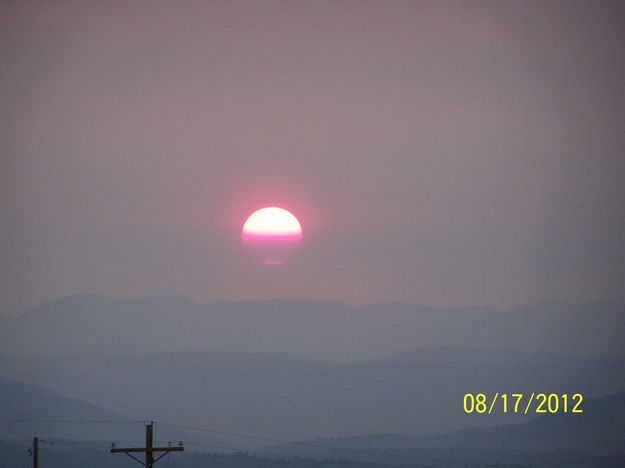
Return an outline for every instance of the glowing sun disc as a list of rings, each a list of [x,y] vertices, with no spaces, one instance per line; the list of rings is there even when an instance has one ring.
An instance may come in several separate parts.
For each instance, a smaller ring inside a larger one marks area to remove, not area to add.
[[[242,241],[255,258],[262,264],[274,266],[283,264],[297,247],[302,238],[302,231],[300,223],[295,216],[288,211],[278,207],[265,207],[254,212],[246,221],[243,227],[241,235]]]
[[[242,230],[242,240],[246,242],[261,242],[284,243],[299,242],[302,238],[302,231],[301,226],[296,217],[287,210],[277,207],[265,207],[254,212],[246,221]]]

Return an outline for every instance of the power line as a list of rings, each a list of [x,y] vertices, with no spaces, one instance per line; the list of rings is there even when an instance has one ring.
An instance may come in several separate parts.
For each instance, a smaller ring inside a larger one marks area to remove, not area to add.
[[[145,447],[136,448],[136,447],[117,448],[113,443],[110,450],[111,453],[124,453],[134,460],[142,464],[147,468],[152,468],[154,464],[166,455],[170,454],[175,451],[180,452],[185,451],[182,442],[179,442],[178,446],[172,446],[170,443],[169,446],[154,447],[153,430],[154,421],[150,421],[146,426],[146,438]],[[145,463],[142,462],[133,455],[133,453],[145,453]],[[155,457],[155,453],[163,453],[159,456]]]
[[[157,421],[161,424],[184,429],[242,438],[265,441],[283,444],[304,446],[305,447],[333,450],[344,452],[356,453],[366,455],[387,456],[405,459],[427,461],[448,464],[459,464],[463,462],[455,460],[442,459],[412,455],[385,452],[381,452],[343,447],[328,446],[306,442],[291,441],[249,434],[236,433],[216,430],[194,426],[171,423],[162,421]]]
[[[344,447],[339,447],[307,442],[286,440],[256,435],[224,431],[182,424],[160,421],[155,421],[163,425],[202,432],[261,441],[290,445],[296,445],[305,447],[323,449],[355,454],[385,457],[392,457],[400,459],[419,461],[424,461],[450,465],[463,465],[462,461],[430,457],[389,452],[382,452]],[[13,422],[26,423],[33,422],[38,423],[103,424],[145,424],[145,420],[104,420],[96,419],[88,420],[66,419],[21,419],[1,418],[0,422]],[[213,448],[218,448],[236,451],[246,451],[239,448],[219,446],[214,445]],[[270,453],[262,451],[263,452],[253,452],[261,455]],[[278,454],[274,453],[275,456],[285,456],[282,454]],[[211,444],[202,444],[208,447]],[[201,445],[197,443],[193,445]]]
[[[372,455],[384,457],[392,457],[410,460],[414,460],[427,461],[446,464],[459,464],[459,461],[387,452],[381,452],[343,447],[329,446],[304,442],[292,441],[267,437],[256,435],[230,432],[198,427],[189,425],[179,424],[162,421],[155,421],[161,424],[168,426],[203,432],[275,443],[308,447],[365,455]],[[64,423],[111,424],[124,424],[129,423],[133,424],[138,423],[145,424],[145,420],[100,420],[54,419],[16,419],[2,418],[0,422],[21,422],[26,423],[30,422],[45,423]],[[240,451],[240,448],[230,448],[220,447],[230,450]],[[268,452],[259,452],[261,454]]]
[[[6,422],[29,423],[86,423],[109,424],[114,424],[139,423],[144,424],[146,420],[90,420],[68,419],[25,419],[1,418],[0,422]]]

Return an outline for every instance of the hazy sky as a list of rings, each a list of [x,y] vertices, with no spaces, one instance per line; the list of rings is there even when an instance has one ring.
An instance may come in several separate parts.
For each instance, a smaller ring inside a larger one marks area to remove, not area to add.
[[[228,2],[115,2],[3,1],[0,7],[0,215],[0,312],[17,313],[52,297],[98,291],[119,297],[182,294],[199,301],[280,297],[339,299],[352,303],[406,301],[435,305],[488,304],[506,306],[552,299],[579,301],[603,298],[625,302],[625,2],[459,2],[342,1]],[[240,245],[239,232],[247,214],[267,204],[289,208],[302,222],[305,242],[287,264],[273,268],[255,263]]]

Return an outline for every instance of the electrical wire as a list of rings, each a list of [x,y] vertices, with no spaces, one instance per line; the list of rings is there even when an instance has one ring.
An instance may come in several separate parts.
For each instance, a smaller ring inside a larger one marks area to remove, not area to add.
[[[306,442],[291,441],[249,434],[237,433],[216,430],[194,426],[173,423],[162,421],[155,421],[161,424],[178,428],[216,434],[270,442],[291,445],[295,445],[313,448],[332,450],[348,453],[354,453],[364,455],[371,455],[387,457],[392,457],[410,460],[417,460],[456,465],[462,462],[455,460],[443,459],[387,452],[383,452],[343,447],[330,446]]]
[[[295,441],[273,438],[258,435],[230,432],[194,426],[163,421],[153,421],[162,425],[201,432],[275,443],[289,445],[295,445],[305,447],[322,449],[364,455],[386,457],[393,457],[399,459],[418,461],[424,461],[449,465],[462,465],[463,461],[455,460],[387,452],[381,452],[377,451],[333,446],[307,442]],[[90,420],[64,419],[33,419],[1,418],[0,422],[39,423],[64,423],[77,424],[81,423],[92,424],[145,424],[146,420],[100,420],[96,419]],[[239,448],[213,446],[213,448],[218,448],[236,451],[243,451]],[[261,455],[270,453],[262,451],[260,452],[253,452]],[[279,456],[285,456],[282,454],[273,454]],[[203,444],[208,447],[211,444]],[[196,445],[202,445],[197,442]]]
[[[6,418],[1,418],[0,422],[28,423],[86,423],[109,424],[116,424],[137,423],[141,423],[143,424],[147,421],[143,420],[90,420],[68,419],[28,419]]]

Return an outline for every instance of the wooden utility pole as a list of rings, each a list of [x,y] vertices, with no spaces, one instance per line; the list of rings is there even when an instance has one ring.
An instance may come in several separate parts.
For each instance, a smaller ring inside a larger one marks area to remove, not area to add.
[[[38,437],[34,437],[33,442],[33,468],[38,468],[38,451],[39,441]]]
[[[152,468],[154,463],[153,454],[153,424],[152,422],[146,426],[146,460],[145,464],[147,468]]]
[[[124,453],[143,465],[147,468],[153,468],[154,463],[170,452],[180,452],[185,451],[181,441],[178,446],[158,447],[153,447],[153,421],[152,421],[146,425],[146,442],[145,447],[137,448],[116,448],[113,443],[110,452],[113,453]],[[135,457],[132,453],[145,453],[145,463]],[[154,452],[164,452],[155,459],[154,458]]]

